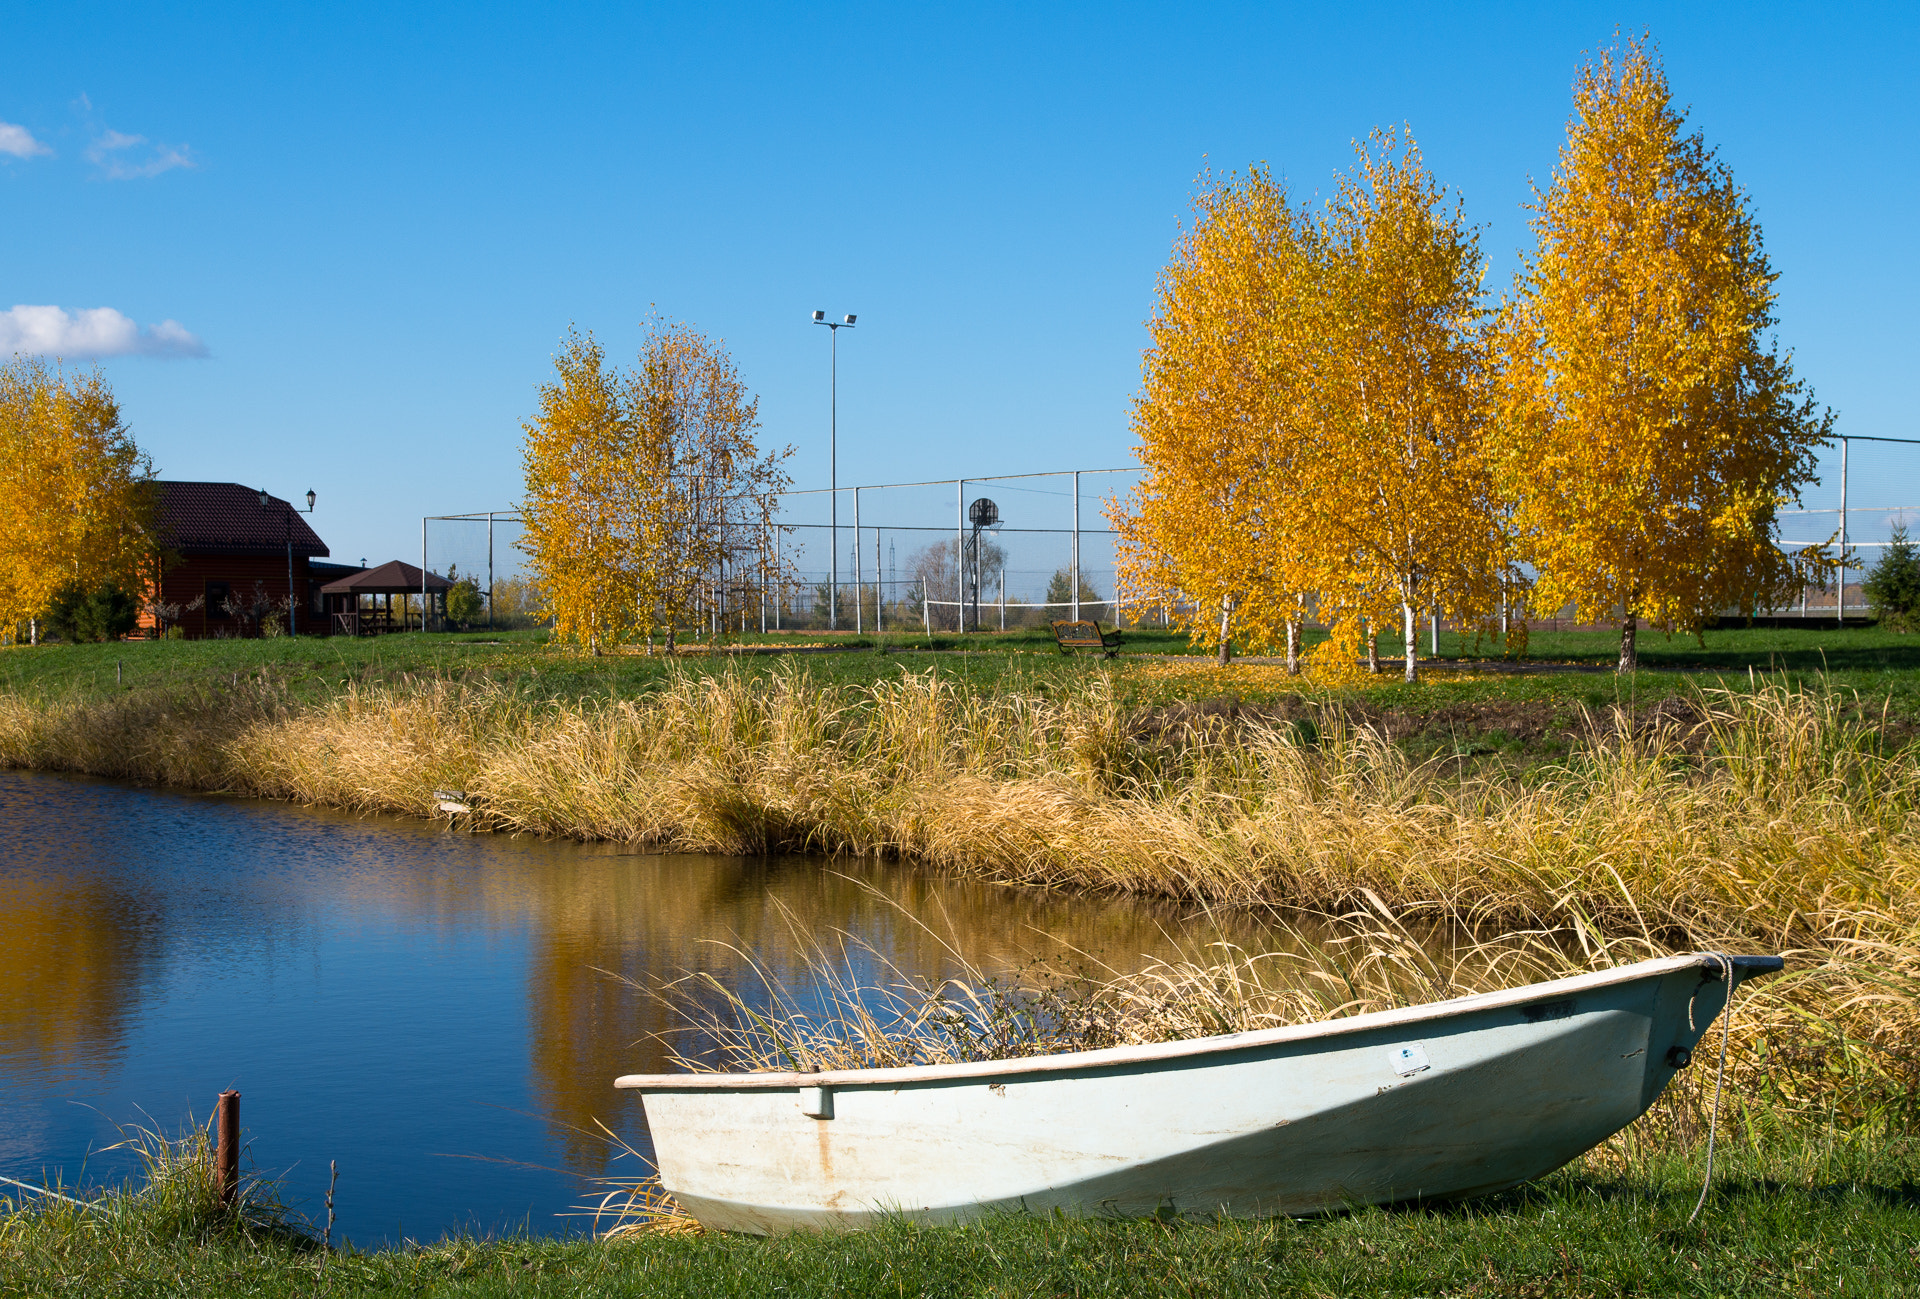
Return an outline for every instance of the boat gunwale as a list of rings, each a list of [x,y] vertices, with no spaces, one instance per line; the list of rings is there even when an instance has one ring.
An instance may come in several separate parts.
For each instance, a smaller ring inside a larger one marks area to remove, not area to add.
[[[1733,975],[1735,984],[1746,976],[1777,971],[1784,965],[1781,957],[1703,952],[1652,959],[1560,979],[1343,1018],[1190,1039],[993,1060],[812,1072],[729,1072],[622,1075],[614,1080],[614,1088],[653,1092],[788,1091],[808,1087],[884,1087],[1037,1074],[1079,1073],[1135,1064],[1158,1063],[1314,1039],[1347,1036],[1377,1029],[1417,1024],[1680,972],[1687,969],[1710,969]]]

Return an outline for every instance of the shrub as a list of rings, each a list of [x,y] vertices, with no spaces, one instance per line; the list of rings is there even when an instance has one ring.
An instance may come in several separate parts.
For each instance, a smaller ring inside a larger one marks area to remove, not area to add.
[[[131,631],[137,623],[138,603],[134,597],[115,585],[106,583],[91,589],[73,581],[54,592],[45,620],[49,628],[63,639],[74,642],[115,640]]]
[[[446,594],[446,615],[449,622],[464,629],[484,619],[486,615],[486,601],[477,581],[473,576],[458,576],[451,566],[448,574],[455,579]]]
[[[1913,631],[1920,622],[1920,551],[1909,538],[1904,526],[1895,524],[1890,542],[1868,572],[1863,589],[1877,620],[1889,630],[1902,633]]]

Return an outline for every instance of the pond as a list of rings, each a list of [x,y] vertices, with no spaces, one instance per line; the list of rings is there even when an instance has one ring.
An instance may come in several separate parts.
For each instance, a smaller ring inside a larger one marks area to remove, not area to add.
[[[617,1074],[671,1069],[663,1034],[680,1050],[698,1050],[648,988],[697,968],[744,987],[754,961],[786,978],[796,973],[795,933],[849,932],[909,973],[941,977],[955,968],[943,937],[980,965],[1002,971],[1074,950],[1123,968],[1211,937],[1259,943],[1251,922],[1196,917],[1153,904],[1066,898],[984,886],[896,866],[801,858],[743,859],[459,833],[425,822],[162,791],[38,773],[0,772],[0,1174],[38,1183],[102,1184],[132,1172],[125,1153],[103,1152],[130,1123],[175,1133],[208,1116],[221,1089],[238,1088],[252,1167],[284,1179],[284,1198],[317,1220],[331,1161],[338,1161],[337,1230],[363,1246],[463,1231],[569,1233],[589,1226],[570,1212],[593,1197],[593,1177],[642,1175],[647,1143],[639,1101],[610,1087]],[[641,1152],[621,1157],[599,1123]]]

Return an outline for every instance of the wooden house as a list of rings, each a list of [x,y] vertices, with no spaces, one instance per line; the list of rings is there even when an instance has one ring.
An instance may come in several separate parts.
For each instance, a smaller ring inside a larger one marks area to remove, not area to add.
[[[148,593],[168,626],[178,626],[188,638],[253,636],[261,633],[261,624],[277,614],[284,626],[290,613],[299,634],[325,634],[329,630],[309,568],[309,560],[331,553],[302,514],[288,502],[238,483],[157,481],[156,531],[163,553]],[[141,613],[140,632],[151,637],[162,631],[151,608]]]

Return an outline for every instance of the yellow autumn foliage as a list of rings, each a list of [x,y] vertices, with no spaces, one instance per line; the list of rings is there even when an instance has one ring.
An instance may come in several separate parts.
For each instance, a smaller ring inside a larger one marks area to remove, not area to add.
[[[1745,195],[1674,104],[1664,71],[1645,41],[1591,61],[1575,83],[1575,110],[1551,185],[1531,206],[1537,248],[1520,273],[1498,330],[1504,356],[1499,467],[1524,555],[1539,568],[1538,607],[1575,605],[1582,620],[1621,619],[1621,670],[1635,665],[1635,631],[1640,620],[1667,630],[1693,630],[1723,609],[1777,603],[1827,562],[1823,551],[1790,558],[1774,542],[1776,512],[1814,478],[1814,453],[1832,428],[1768,335],[1774,325],[1775,279]]]
[[[1434,608],[1457,619],[1483,616],[1497,603],[1507,555],[1481,443],[1489,419],[1488,361],[1476,314],[1481,263],[1475,236],[1425,169],[1415,145],[1376,133],[1320,218],[1289,205],[1284,187],[1262,168],[1209,186],[1195,200],[1196,217],[1163,273],[1133,423],[1146,473],[1133,493],[1108,511],[1119,537],[1122,598],[1175,613],[1195,643],[1217,647],[1224,663],[1230,638],[1258,651],[1284,641],[1290,670],[1297,670],[1300,628],[1308,618],[1352,628],[1339,639],[1358,651],[1360,622],[1397,609],[1410,634],[1417,611]]]
[[[89,588],[109,584],[138,593],[154,562],[152,464],[123,423],[117,399],[98,369],[71,375],[39,358],[18,357],[0,368],[0,635],[18,636],[31,621],[43,617],[56,590],[73,583]]]
[[[1284,640],[1292,651],[1316,581],[1313,497],[1298,400],[1317,305],[1311,286],[1315,230],[1267,170],[1255,167],[1246,177],[1229,176],[1195,197],[1195,224],[1182,238],[1161,278],[1142,395],[1134,402],[1133,421],[1146,474],[1128,499],[1107,510],[1119,536],[1121,598],[1137,606],[1166,609],[1200,645],[1219,647],[1224,662],[1231,634],[1258,651]]]
[[[571,330],[556,361],[556,379],[540,387],[540,413],[525,423],[523,541],[559,637],[598,652],[659,632],[671,652],[677,634],[705,611],[721,609],[775,578],[776,548],[772,543],[776,497],[789,481],[779,467],[791,450],[763,453],[756,446],[757,406],[720,343],[681,323],[655,321],[649,326],[634,370],[624,373],[608,366],[603,348],[591,337]]]
[[[1525,645],[1524,610],[1575,606],[1581,620],[1621,619],[1621,671],[1633,669],[1638,625],[1691,631],[1725,610],[1773,606],[1835,564],[1824,546],[1786,554],[1776,540],[1778,512],[1814,479],[1815,454],[1833,428],[1773,340],[1775,280],[1745,195],[1672,103],[1664,72],[1644,41],[1589,64],[1575,86],[1575,111],[1552,183],[1531,207],[1538,244],[1492,322],[1482,305],[1483,255],[1459,203],[1431,176],[1410,134],[1374,131],[1323,212],[1310,216],[1264,168],[1204,184],[1160,282],[1132,421],[1144,474],[1133,493],[1110,504],[1126,602],[1172,613],[1197,645],[1265,650],[1284,639],[1292,671],[1304,622],[1356,627],[1367,651],[1384,620],[1400,622],[1408,680],[1416,675],[1418,617],[1427,613]]]

